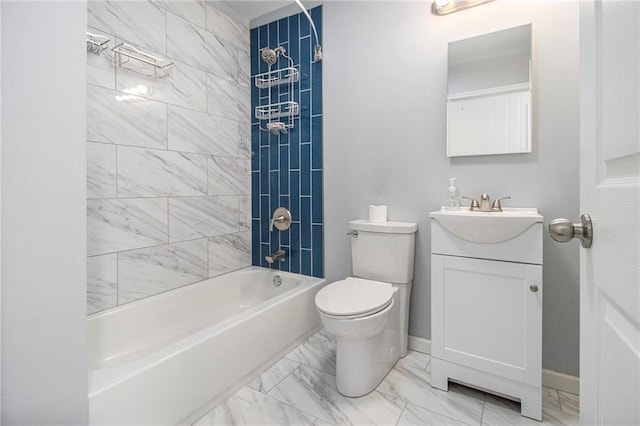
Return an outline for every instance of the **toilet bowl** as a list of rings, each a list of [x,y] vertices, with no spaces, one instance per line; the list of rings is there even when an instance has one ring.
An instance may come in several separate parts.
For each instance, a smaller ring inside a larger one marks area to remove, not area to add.
[[[345,396],[356,397],[368,394],[381,382],[400,357],[400,334],[389,327],[392,315],[398,312],[396,301],[398,290],[393,288],[391,284],[351,277],[331,284],[320,290],[316,296],[316,306],[323,324],[329,333],[335,336],[337,341],[336,368],[336,386],[338,391]]]
[[[400,222],[376,223],[358,220],[350,222],[351,235],[352,263],[354,276],[329,284],[316,294],[316,308],[327,331],[336,337],[336,388],[344,396],[355,397],[364,395],[375,389],[402,356],[407,353],[409,296],[412,282],[417,224]]]

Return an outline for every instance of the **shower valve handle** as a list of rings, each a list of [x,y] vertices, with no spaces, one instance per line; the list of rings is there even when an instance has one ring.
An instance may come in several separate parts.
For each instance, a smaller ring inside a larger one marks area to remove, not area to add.
[[[270,222],[269,230],[272,231],[273,231],[274,223],[279,222],[277,223],[281,223],[285,221],[285,217],[283,216],[277,216],[279,217],[274,217]]]
[[[272,218],[270,222],[269,231],[273,231],[274,225],[277,230],[283,231],[289,229],[292,219],[291,215],[288,209],[282,207],[278,207],[274,212]]]

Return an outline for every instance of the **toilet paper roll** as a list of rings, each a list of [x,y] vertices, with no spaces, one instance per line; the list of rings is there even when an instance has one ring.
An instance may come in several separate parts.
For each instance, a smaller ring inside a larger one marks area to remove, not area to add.
[[[369,221],[371,222],[382,223],[387,222],[387,205],[369,205]]]

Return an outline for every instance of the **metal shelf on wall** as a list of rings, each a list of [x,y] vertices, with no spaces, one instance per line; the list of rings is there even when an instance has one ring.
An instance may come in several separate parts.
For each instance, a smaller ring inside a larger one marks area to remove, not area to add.
[[[108,45],[110,41],[110,38],[104,35],[93,34],[88,32],[86,34],[87,51],[94,54],[99,55],[108,48]]]
[[[274,87],[279,85],[297,82],[299,79],[299,72],[294,66],[280,69],[259,74],[254,77],[254,83],[256,87],[261,89]]]
[[[172,72],[174,61],[144,52],[126,43],[120,43],[112,49],[115,54],[116,64],[120,67],[151,77],[158,79],[163,79],[169,77]]]
[[[299,106],[297,102],[287,101],[288,102],[272,103],[274,104],[263,105],[255,107],[255,117],[260,120],[271,120],[276,118],[287,117],[293,117],[298,115],[299,111]]]

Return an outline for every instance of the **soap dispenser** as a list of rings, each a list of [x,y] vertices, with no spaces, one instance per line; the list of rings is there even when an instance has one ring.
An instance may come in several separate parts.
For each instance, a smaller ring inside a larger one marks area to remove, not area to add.
[[[450,178],[449,181],[448,194],[448,198],[447,205],[443,207],[443,210],[459,210],[459,203],[458,192],[457,188],[455,184],[456,178]]]

